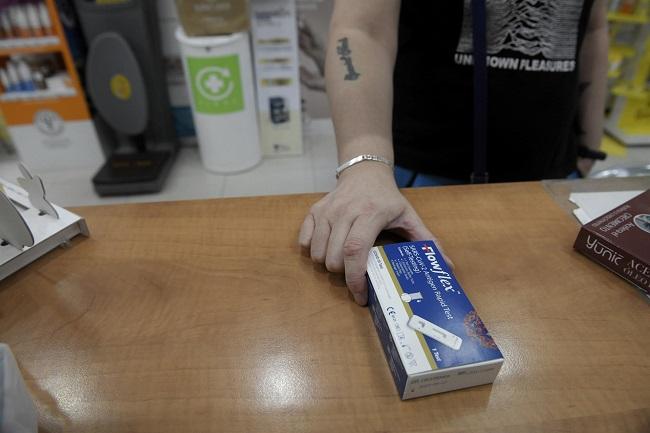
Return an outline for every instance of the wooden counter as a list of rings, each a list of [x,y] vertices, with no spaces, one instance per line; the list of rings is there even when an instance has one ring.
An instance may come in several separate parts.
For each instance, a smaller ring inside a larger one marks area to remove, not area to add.
[[[572,250],[579,226],[556,204],[541,183],[413,189],[404,192],[456,263],[456,274],[505,356],[505,364],[494,384],[403,402],[399,400],[367,308],[354,305],[340,276],[332,275],[300,253],[296,235],[305,213],[319,194],[93,207],[72,209],[87,218],[92,237],[73,240],[71,248],[54,251],[0,283],[0,341],[10,344],[36,402],[42,432],[170,432],[444,432],[448,433],[493,432],[650,432],[650,309],[630,285]]]

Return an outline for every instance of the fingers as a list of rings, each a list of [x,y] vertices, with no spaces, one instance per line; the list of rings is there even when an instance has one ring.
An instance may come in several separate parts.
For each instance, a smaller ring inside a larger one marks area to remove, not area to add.
[[[445,252],[440,242],[434,234],[428,229],[414,209],[409,205],[405,211],[402,218],[390,227],[400,230],[406,238],[411,241],[422,240],[433,240],[442,254],[445,261],[453,270],[455,266],[453,262]]]
[[[420,240],[436,239],[432,232],[428,229],[414,209],[409,205],[402,216],[401,227],[400,227],[407,239],[413,241]]]
[[[323,264],[325,261],[329,237],[331,229],[329,221],[322,214],[319,210],[319,205],[317,202],[312,208],[302,223],[299,236],[299,244],[304,248],[310,250],[310,255],[313,261]]]
[[[298,240],[299,244],[302,248],[310,250],[310,255],[314,261],[321,263],[325,263],[327,269],[331,272],[344,273],[343,250],[343,244],[349,232],[352,220],[354,219],[346,218],[335,223],[334,227],[328,232],[329,224],[325,219],[319,226],[321,228],[316,233],[316,224],[314,215],[310,213],[304,220],[301,226]]]
[[[587,177],[591,171],[595,162],[595,160],[586,158],[578,158],[577,161],[577,169],[581,176],[583,177]]]
[[[316,216],[314,219],[315,225],[311,242],[311,256],[314,261],[321,264],[325,263],[327,248],[331,230],[330,222],[325,218]]]
[[[301,226],[299,237],[299,243],[302,248],[309,249],[310,247],[314,229],[315,225],[314,218],[310,212],[306,217]]]
[[[376,217],[359,216],[354,222],[343,245],[343,255],[345,270],[346,283],[356,302],[360,305],[365,305],[367,302],[367,283],[365,275],[366,271],[369,252],[377,236],[382,229],[384,224]]]
[[[343,273],[345,270],[345,263],[343,259],[343,245],[344,245],[356,216],[353,212],[352,214],[343,214],[338,221],[334,223],[327,248],[327,256],[325,259],[325,265],[330,272],[338,272]]]
[[[343,245],[348,234],[354,218],[344,216],[331,227],[329,222],[325,218],[319,219],[319,225],[315,222],[318,217],[310,213],[304,220],[301,226],[298,241],[301,247],[310,250],[310,254],[313,260],[320,263],[324,263],[327,269],[332,272],[344,273]]]
[[[345,241],[348,236],[353,220],[349,219],[346,219],[336,223],[332,228],[327,248],[327,251],[325,263],[327,269],[332,272],[344,273],[344,255],[343,250]]]

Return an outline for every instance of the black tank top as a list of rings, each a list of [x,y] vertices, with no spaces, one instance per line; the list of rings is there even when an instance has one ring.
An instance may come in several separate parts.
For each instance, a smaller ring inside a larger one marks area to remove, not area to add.
[[[576,119],[578,103],[578,56],[591,8],[592,0],[554,0],[543,1],[517,0],[487,0],[488,105],[487,162],[490,181],[513,181],[565,177],[575,169],[577,136]],[[473,142],[472,119],[472,33],[470,0],[436,1],[402,0],[399,29],[399,45],[394,74],[393,136],[396,164],[421,172],[464,180],[468,180],[472,169]]]

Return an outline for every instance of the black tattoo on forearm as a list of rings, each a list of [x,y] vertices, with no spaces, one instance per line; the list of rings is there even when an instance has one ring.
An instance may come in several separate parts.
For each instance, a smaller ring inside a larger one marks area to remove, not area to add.
[[[347,73],[344,78],[345,80],[349,80],[353,81],[358,79],[361,74],[356,71],[352,63],[351,55],[351,51],[348,44],[348,38],[347,37],[338,40],[339,44],[337,47],[337,53],[342,61],[343,61],[347,69]]]

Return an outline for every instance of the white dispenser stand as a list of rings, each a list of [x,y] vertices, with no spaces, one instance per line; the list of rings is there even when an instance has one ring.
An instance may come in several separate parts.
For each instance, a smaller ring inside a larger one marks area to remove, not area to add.
[[[242,171],[252,168],[260,162],[261,157],[250,46],[248,32],[242,32],[224,36],[204,37],[188,37],[180,27],[176,30],[176,37],[180,44],[183,58],[183,64],[192,105],[192,109],[202,161],[207,170],[219,173],[228,173]]]

